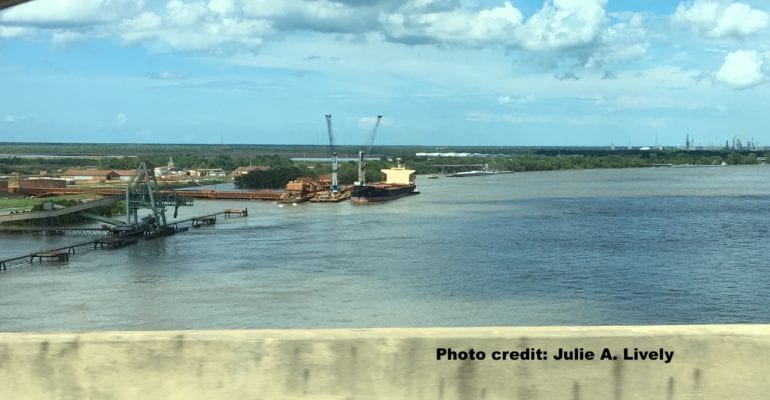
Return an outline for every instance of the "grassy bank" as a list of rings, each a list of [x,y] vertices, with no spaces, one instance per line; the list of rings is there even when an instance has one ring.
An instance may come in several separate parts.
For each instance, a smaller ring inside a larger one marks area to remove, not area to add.
[[[92,194],[79,194],[77,195],[68,195],[55,197],[41,198],[28,198],[24,196],[18,196],[8,195],[0,196],[0,209],[11,208],[32,208],[45,202],[50,201],[58,203],[65,201],[77,201],[85,199],[92,199],[96,196]]]

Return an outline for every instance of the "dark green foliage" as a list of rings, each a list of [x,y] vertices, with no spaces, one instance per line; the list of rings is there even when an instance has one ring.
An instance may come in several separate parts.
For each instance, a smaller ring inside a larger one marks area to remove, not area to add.
[[[86,158],[45,158],[41,157],[37,158],[7,157],[0,159],[0,175],[4,175],[16,172],[25,175],[38,175],[41,170],[46,170],[50,173],[55,173],[59,170],[62,170],[78,166],[94,166],[98,162],[94,159]]]
[[[250,172],[246,175],[235,177],[235,187],[242,188],[275,189],[282,188],[290,181],[303,176],[308,176],[313,177],[313,172],[306,165],[293,163],[290,158],[276,155],[263,157],[258,158],[259,165],[267,165],[271,167],[268,171],[255,170]]]
[[[2,149],[5,154],[33,154],[63,156],[74,156],[78,158],[28,158],[14,157],[0,158],[0,175],[16,172],[35,175],[44,168],[51,172],[72,167],[97,167],[101,169],[134,169],[142,161],[147,161],[150,168],[167,164],[170,156],[178,168],[221,168],[229,172],[239,166],[266,165],[274,167],[276,172],[253,177],[256,187],[283,187],[287,181],[301,175],[317,178],[319,174],[330,174],[329,162],[313,167],[303,163],[291,163],[290,158],[300,156],[328,156],[328,145],[231,145],[145,144],[57,144],[35,143],[2,143]],[[488,164],[490,169],[521,171],[596,168],[648,167],[657,164],[693,164],[716,165],[724,161],[731,165],[757,163],[756,157],[767,155],[763,151],[752,153],[746,151],[669,149],[649,151],[636,150],[613,150],[606,148],[553,147],[547,148],[486,146],[450,147],[404,146],[375,146],[370,153],[393,159],[400,157],[408,167],[422,174],[443,172],[439,164]],[[355,163],[339,166],[339,180],[342,185],[357,181],[357,168]],[[415,156],[416,152],[466,152],[481,156],[452,158],[442,157],[432,158]],[[373,182],[381,179],[379,169],[390,165],[369,162],[367,169],[367,181]],[[358,146],[336,146],[339,154],[356,154]],[[251,187],[248,181],[241,179],[240,187]]]
[[[338,180],[340,184],[352,184],[358,180],[358,163],[351,161],[339,165],[338,172]],[[367,161],[365,168],[365,178],[368,183],[380,182],[384,177],[380,170],[392,166],[391,164],[381,161]]]
[[[728,165],[756,164],[758,156],[765,154],[749,153],[733,151],[682,151],[678,150],[648,151],[618,151],[600,150],[594,151],[583,149],[581,154],[575,150],[567,151],[542,151],[534,152],[546,154],[532,154],[480,157],[444,157],[431,159],[426,157],[408,157],[406,163],[413,169],[422,174],[443,172],[440,165],[455,164],[488,164],[489,170],[507,170],[519,172],[528,171],[601,168],[616,168],[647,167],[670,164],[679,165],[720,165],[724,160]],[[472,169],[468,167],[456,169],[461,171]]]

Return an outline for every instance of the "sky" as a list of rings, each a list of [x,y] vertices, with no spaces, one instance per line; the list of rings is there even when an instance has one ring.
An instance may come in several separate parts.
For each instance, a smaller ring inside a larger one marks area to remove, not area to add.
[[[363,145],[379,115],[384,115],[374,145],[477,146],[683,146],[688,134],[698,146],[723,145],[734,138],[770,146],[770,1],[696,0],[692,1],[596,0],[195,0],[38,0],[0,11],[0,142],[196,143],[259,144],[328,144],[325,114],[331,114],[337,144]]]

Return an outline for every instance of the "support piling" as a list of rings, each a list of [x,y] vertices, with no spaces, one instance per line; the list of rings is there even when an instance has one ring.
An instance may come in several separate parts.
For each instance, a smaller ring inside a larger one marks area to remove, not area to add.
[[[0,260],[0,271],[7,271],[7,267],[19,265],[26,263],[33,264],[35,259],[41,264],[44,260],[55,263],[68,262],[70,254],[75,254],[77,249],[116,249],[123,248],[129,245],[138,243],[138,236],[142,234],[143,230],[131,230],[119,234],[79,243],[63,247]],[[217,213],[195,217],[166,224],[168,234],[164,236],[188,230],[190,226],[198,228],[204,225],[215,225],[218,217],[231,218],[239,216],[245,217],[249,214],[247,210],[228,209]],[[159,236],[145,236],[146,239],[151,239]],[[103,235],[103,230],[96,230],[102,232]]]

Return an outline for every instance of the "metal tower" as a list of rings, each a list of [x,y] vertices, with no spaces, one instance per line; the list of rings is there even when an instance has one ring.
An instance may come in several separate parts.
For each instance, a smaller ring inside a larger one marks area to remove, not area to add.
[[[159,190],[156,177],[149,173],[145,162],[141,162],[135,173],[131,178],[126,188],[126,206],[127,224],[137,226],[143,226],[146,235],[155,236],[169,233],[165,214],[166,206],[175,206],[174,217],[176,217],[179,206],[193,206],[193,199],[180,197],[175,195],[161,194]],[[138,210],[141,208],[149,209],[152,213],[140,221],[138,217]]]

